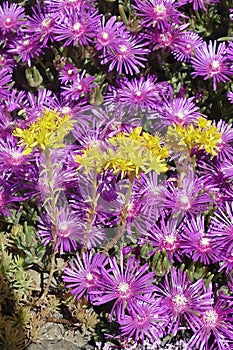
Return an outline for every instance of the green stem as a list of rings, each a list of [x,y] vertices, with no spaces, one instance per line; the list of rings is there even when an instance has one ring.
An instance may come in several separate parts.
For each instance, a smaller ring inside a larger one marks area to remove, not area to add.
[[[115,237],[106,245],[105,250],[107,252],[112,248],[113,248],[123,235],[125,231],[127,220],[127,212],[133,187],[134,180],[134,176],[130,178],[130,182],[127,193],[126,192],[125,200],[121,216],[121,222],[120,227]]]
[[[56,250],[55,250],[57,235],[57,229],[56,231],[57,223],[57,216],[58,216],[56,204],[56,200],[54,192],[53,183],[53,167],[51,163],[51,154],[49,149],[46,149],[45,152],[46,162],[46,166],[48,178],[48,182],[50,197],[50,202],[49,200],[51,212],[51,218],[53,223],[52,226],[52,242],[51,251],[50,262],[51,262],[49,275],[47,283],[43,293],[41,297],[37,300],[36,305],[38,305],[44,300],[48,293],[51,284],[55,269],[56,263]]]
[[[97,194],[97,188],[98,184],[97,179],[97,172],[98,171],[94,170],[94,176],[92,185],[91,204],[91,208],[88,215],[87,222],[86,230],[85,230],[83,243],[82,252],[85,252],[87,249],[87,243],[89,235],[96,218],[96,212],[97,204],[99,196]]]

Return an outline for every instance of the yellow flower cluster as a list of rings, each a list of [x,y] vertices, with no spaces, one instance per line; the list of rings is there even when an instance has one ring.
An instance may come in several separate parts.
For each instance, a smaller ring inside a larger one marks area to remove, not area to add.
[[[121,172],[122,178],[127,173],[133,173],[137,176],[142,172],[147,173],[153,170],[158,174],[168,171],[165,161],[169,154],[168,150],[162,146],[160,138],[156,135],[152,135],[146,132],[142,132],[142,127],[136,127],[128,133],[125,132],[119,133],[115,136],[108,139],[109,147],[104,151],[100,149],[100,145],[97,144],[82,151],[82,154],[76,156],[76,161],[80,164],[79,168],[84,167],[87,174],[94,167],[100,174],[103,170],[112,169],[115,174]]]
[[[169,125],[166,137],[166,143],[169,148],[183,153],[187,152],[190,154],[191,150],[194,148],[202,149],[211,155],[216,156],[219,149],[218,145],[221,141],[221,133],[218,128],[213,125],[210,121],[202,117],[199,117],[197,125],[192,124],[185,126],[181,124],[170,126]]]
[[[16,128],[13,133],[13,135],[20,138],[19,145],[25,145],[24,155],[30,154],[35,147],[40,147],[44,150],[47,148],[55,149],[64,147],[63,141],[65,136],[73,129],[73,125],[74,121],[70,119],[70,115],[66,114],[62,115],[56,110],[51,110],[47,109],[42,112],[42,116],[35,121],[26,129]]]

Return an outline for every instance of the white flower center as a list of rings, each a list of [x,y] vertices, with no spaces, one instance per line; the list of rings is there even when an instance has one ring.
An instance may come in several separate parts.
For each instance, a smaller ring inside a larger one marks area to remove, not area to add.
[[[212,310],[209,310],[205,312],[203,318],[203,322],[206,327],[208,327],[212,328],[216,326],[218,319],[218,313],[217,315],[216,311]]]
[[[118,291],[121,295],[121,297],[125,298],[129,296],[130,292],[130,287],[128,283],[126,282],[120,282],[117,289],[118,289]]]
[[[179,199],[179,205],[180,209],[187,210],[191,208],[190,200],[189,199],[187,195],[186,194],[182,194]]]
[[[71,69],[70,69],[67,71],[68,75],[72,75],[73,74],[73,70]]]
[[[126,45],[119,45],[119,49],[121,53],[126,53],[128,49]]]
[[[212,63],[212,68],[215,69],[219,68],[220,66],[220,64],[218,60],[213,60]]]
[[[52,21],[52,19],[48,17],[49,18],[44,18],[42,22],[41,21],[41,26],[44,28],[49,27]]]
[[[29,39],[23,41],[23,46],[28,46],[30,43]]]
[[[89,273],[86,274],[86,277],[87,281],[92,281],[93,279],[93,274],[89,272]]]
[[[179,312],[183,312],[185,309],[188,301],[186,297],[185,298],[184,294],[179,294],[175,295],[172,299],[172,301],[174,305],[176,311]]]
[[[154,8],[154,13],[157,14],[162,14],[166,13],[166,7],[162,4],[158,4],[160,5],[156,5]]]
[[[69,114],[71,112],[71,108],[67,106],[63,107],[61,110],[62,114]]]
[[[109,38],[109,34],[106,32],[102,32],[102,37],[105,41],[106,40]]]
[[[204,237],[200,239],[200,244],[205,247],[209,246],[210,242],[210,240],[208,238]]]
[[[79,22],[75,23],[73,26],[73,30],[75,31],[79,31],[81,27],[81,23]]]

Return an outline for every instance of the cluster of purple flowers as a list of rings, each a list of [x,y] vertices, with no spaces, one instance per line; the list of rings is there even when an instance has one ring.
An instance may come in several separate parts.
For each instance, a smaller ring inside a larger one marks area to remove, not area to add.
[[[114,153],[114,140],[139,128],[134,141],[144,137],[158,139],[162,146],[166,145],[168,129],[186,130],[189,126],[195,131],[202,115],[204,121],[209,117],[201,103],[210,92],[230,105],[233,101],[233,93],[230,88],[233,74],[233,45],[231,41],[201,36],[202,30],[195,30],[194,19],[199,12],[203,14],[218,5],[218,0],[134,0],[129,8],[123,6],[123,18],[100,12],[98,0],[38,0],[35,7],[29,9],[11,1],[4,1],[0,8],[0,218],[11,217],[12,213],[22,210],[22,203],[33,201],[40,214],[37,227],[38,239],[46,246],[52,246],[56,227],[55,254],[74,257],[64,271],[63,280],[77,299],[85,298],[93,307],[102,306],[109,310],[109,320],[119,323],[119,334],[115,336],[124,344],[125,338],[145,348],[149,344],[159,344],[168,336],[175,337],[182,332],[185,350],[231,350],[233,345],[232,321],[233,317],[232,283],[233,259],[233,125],[220,118],[211,124],[216,134],[210,134],[210,139],[201,141],[215,145],[212,153],[184,138],[170,147],[167,161],[168,171],[164,174],[140,170],[136,175],[129,171],[119,172],[107,160],[100,172],[93,165],[93,159],[98,163],[98,155]],[[25,147],[14,134],[15,129],[25,130],[42,117],[44,110],[55,111],[61,117],[70,116],[75,126],[66,139],[64,149],[50,149],[50,172],[43,171],[46,157],[43,149],[35,146],[29,154],[25,154]],[[189,85],[166,76],[169,60],[186,73]],[[121,251],[116,248],[104,253],[102,248],[121,228]],[[191,87],[193,78],[198,78],[201,87],[210,79],[209,90],[192,92]],[[55,223],[48,204],[52,189],[56,196],[57,214]],[[85,156],[83,168],[75,159]],[[164,77],[156,73],[156,64],[164,73]],[[154,144],[148,139],[148,149],[153,150]],[[141,252],[149,246],[146,259]],[[49,53],[52,58],[49,63],[45,57]],[[231,21],[233,9],[228,9]],[[127,22],[124,17],[125,11],[129,18]],[[126,146],[125,140],[119,145]],[[126,191],[131,185],[131,193]]]

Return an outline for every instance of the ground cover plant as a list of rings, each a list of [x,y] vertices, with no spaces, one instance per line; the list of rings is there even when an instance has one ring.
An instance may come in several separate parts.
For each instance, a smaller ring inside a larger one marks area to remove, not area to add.
[[[0,303],[0,345],[3,350],[25,349],[30,343],[40,341],[40,330],[45,321],[63,323],[66,327],[89,334],[89,340],[96,350],[141,349],[231,350],[233,346],[233,275],[233,130],[232,126],[233,100],[233,10],[228,0],[28,0],[2,1],[0,8]]]

